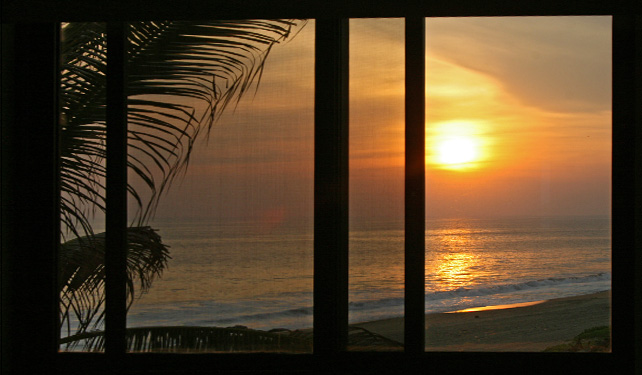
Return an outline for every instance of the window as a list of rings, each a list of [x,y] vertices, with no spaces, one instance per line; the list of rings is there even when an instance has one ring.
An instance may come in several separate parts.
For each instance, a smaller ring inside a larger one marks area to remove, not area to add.
[[[426,196],[426,310],[432,312],[466,310],[462,313],[431,315],[427,321],[426,350],[542,351],[554,347],[557,334],[565,341],[589,328],[610,326],[609,297],[611,273],[610,223],[611,219],[611,17],[470,17],[427,19]],[[572,296],[578,315],[571,308],[562,314],[554,314],[549,307],[571,304],[562,298]],[[516,310],[515,304],[540,302],[548,301]]]
[[[175,21],[137,22],[126,25],[126,54],[128,202],[127,222],[127,344],[130,351],[190,352],[249,351],[311,352],[311,332],[291,332],[312,326],[313,53],[314,23],[301,20],[261,20],[217,21]],[[104,23],[68,23],[61,25],[61,117],[67,121],[61,124],[62,230],[61,256],[61,350],[102,351],[104,347],[104,258],[91,255],[104,252],[105,164],[105,51],[109,51]],[[267,52],[276,63],[266,64]],[[254,88],[261,75],[261,90]]]
[[[364,322],[377,321],[395,316],[403,316],[404,284],[404,70],[404,20],[400,18],[385,19],[350,19],[350,154],[349,177],[350,184],[349,223],[349,322],[351,326],[351,335],[356,335]],[[394,339],[389,335],[380,335],[389,341],[385,344],[369,346],[348,341],[348,350],[354,351],[381,350],[403,350],[403,326]],[[362,333],[376,334],[370,329]]]
[[[223,357],[219,356],[208,358],[178,358],[173,356],[163,355],[150,357],[144,356],[124,356],[115,346],[116,351],[108,350],[107,357],[111,366],[116,364],[124,366],[129,370],[135,371],[144,368],[173,369],[195,369],[206,365],[209,369],[213,365],[222,370],[241,369],[281,369],[286,368],[304,370],[311,370],[318,366],[322,368],[333,368],[324,366],[339,366],[346,369],[365,368],[392,369],[404,360],[410,358],[404,353],[387,353],[383,355],[371,356],[366,353],[353,353],[349,356],[336,355],[345,342],[340,333],[341,322],[346,321],[348,317],[332,316],[341,310],[348,312],[346,306],[341,304],[347,299],[343,298],[343,293],[347,292],[347,280],[346,275],[334,272],[346,266],[342,259],[348,253],[336,254],[330,251],[331,259],[315,259],[315,276],[321,269],[323,275],[330,280],[317,280],[324,284],[320,286],[324,299],[316,299],[322,297],[315,295],[315,308],[321,308],[314,314],[320,314],[319,321],[315,321],[315,327],[322,327],[328,331],[315,335],[315,350],[319,350],[315,355],[296,358],[278,358],[271,356],[265,357],[261,356],[253,357],[254,365],[250,364],[245,357]],[[619,16],[614,19],[614,84],[615,88],[614,97],[614,143],[632,147],[614,147],[614,185],[613,218],[613,247],[615,255],[614,264],[614,291],[620,286],[626,291],[626,285],[630,285],[632,279],[636,275],[630,265],[620,259],[620,252],[627,253],[627,247],[633,243],[633,234],[636,228],[633,214],[634,206],[630,204],[635,198],[634,192],[637,187],[634,183],[627,179],[632,173],[632,167],[629,162],[632,158],[635,143],[625,124],[639,122],[639,109],[635,109],[633,102],[636,97],[631,78],[634,74],[634,68],[626,64],[630,51],[634,51],[631,46],[631,41],[627,37],[628,33],[635,24],[633,20],[629,18]],[[16,354],[16,358],[25,359],[31,357],[27,354],[18,355],[21,350],[25,353],[29,353],[31,349],[49,353],[53,351],[51,328],[55,325],[51,316],[55,316],[53,307],[56,303],[54,298],[48,297],[40,298],[51,292],[38,292],[22,301],[22,303],[14,290],[10,296],[10,302],[18,302],[17,310],[22,312],[27,311],[26,317],[40,316],[45,318],[40,322],[36,319],[29,319],[42,327],[48,327],[43,330],[50,333],[45,335],[47,338],[32,344],[32,349],[24,339],[20,340],[20,333],[14,330],[8,331],[13,344],[17,343],[8,354]],[[565,356],[566,369],[570,366],[587,366],[586,369],[601,365],[611,366],[617,363],[630,363],[632,350],[627,348],[634,346],[633,337],[624,326],[632,324],[634,308],[640,308],[636,305],[622,303],[621,297],[614,296],[614,354],[601,357],[588,355],[580,360]],[[334,129],[328,126],[326,134],[316,134],[316,150],[323,148],[329,158],[322,159],[325,164],[316,166],[317,178],[329,181],[327,188],[329,194],[323,196],[332,196],[331,202],[333,207],[340,207],[340,203],[345,190],[332,189],[332,186],[347,187],[341,179],[333,180],[331,176],[342,175],[335,172],[342,170],[339,161],[342,150],[336,148],[335,133],[330,132],[341,132],[341,127]],[[481,366],[500,363],[507,368],[520,369],[524,366],[531,368],[546,369],[554,368],[555,358],[551,356],[539,355],[517,355],[510,353],[501,355],[488,353],[484,355],[475,356],[475,366]],[[333,244],[339,243],[343,244],[347,243],[347,235],[340,233],[341,225],[335,225],[334,222],[345,223],[346,218],[340,217],[340,212],[320,214],[331,220],[321,221],[315,220],[315,224],[320,226],[317,230],[324,230],[326,234],[335,234],[323,240],[328,242],[314,245],[331,248]],[[17,182],[19,177],[26,181],[37,182],[37,178],[15,169],[5,163],[5,153],[11,151],[15,155],[28,155],[23,151],[19,151],[11,146],[26,138],[16,127],[10,127],[12,137],[16,143],[10,143],[9,148],[3,147],[3,173],[8,170],[9,181]],[[465,366],[460,359],[473,358],[472,355],[454,354],[438,355],[425,354],[419,361],[424,361],[437,371],[452,369],[453,363],[457,366]],[[5,258],[3,253],[3,296],[6,291],[7,279],[12,287],[16,287],[16,281],[23,279],[14,272],[6,273],[5,263],[7,259],[18,270],[26,270],[25,274],[33,275],[35,271],[27,266],[13,252],[9,252],[9,257]],[[40,219],[49,226],[53,226],[56,204],[47,203],[47,198],[35,196],[36,201],[29,203],[29,198],[19,191],[11,191],[11,197],[16,198],[18,202],[25,203],[25,207],[33,207],[41,204],[40,209],[47,206],[47,218]],[[345,24],[318,20],[317,29],[317,35],[324,35],[324,39],[331,41],[333,37],[340,33]],[[317,93],[329,96],[340,91],[341,74],[340,69],[334,71],[335,78],[324,83],[317,81]],[[40,37],[45,39],[54,33],[54,28],[35,28],[31,30],[18,27],[9,31],[20,31],[26,33],[22,36],[24,42],[32,42]],[[341,45],[339,37],[337,45],[324,47],[325,40],[317,40],[317,53],[322,50],[329,53],[324,56],[331,63],[336,63],[340,67]],[[68,353],[57,357],[58,364],[65,369],[70,369],[75,365],[83,363],[88,357]],[[342,95],[337,95],[325,116],[329,117],[327,123],[332,125],[335,119],[341,119],[343,115],[341,105]],[[54,59],[46,60],[42,56],[55,56],[54,52],[45,50],[33,51],[24,48],[18,43],[13,46],[16,51],[25,51],[33,53],[40,58],[44,59],[47,65],[54,64]],[[36,87],[40,87],[44,84],[51,91],[56,85],[55,81],[43,75],[30,81]],[[33,157],[29,162],[41,167],[43,162],[49,170],[55,166],[52,162],[43,155],[41,159]],[[476,15],[485,13],[475,8],[468,8],[462,11],[452,10],[451,15]],[[335,66],[320,67],[317,63],[317,75],[324,77],[331,77]],[[3,227],[3,252],[8,244],[16,245],[21,242],[12,234],[7,238]],[[45,265],[37,267],[38,272],[50,276],[53,281],[55,273],[50,265],[56,262],[50,262],[49,266]],[[39,239],[46,249],[51,247],[57,231],[53,229],[46,239]],[[27,223],[27,218],[12,211],[11,223]],[[4,119],[15,120],[20,117],[14,112],[6,113],[3,109],[3,125],[8,122]],[[585,10],[581,7],[571,8],[571,13],[591,13],[597,11],[593,9]],[[243,11],[231,12],[224,15],[239,18],[244,15],[251,15]],[[42,140],[36,138],[28,140],[34,145],[51,143],[46,138]],[[544,14],[555,13],[559,11],[543,8],[531,12]],[[513,11],[499,7],[494,9],[495,14],[502,14],[513,13]],[[38,115],[54,123],[53,111]],[[322,13],[314,14],[318,9],[312,6],[311,10],[299,12],[303,15],[310,15],[315,16]],[[119,334],[115,328],[120,325],[124,327],[124,320],[115,320],[113,324],[116,338]],[[44,306],[39,315],[33,311],[29,312],[29,305],[33,310],[33,306]],[[3,190],[3,215],[9,214],[4,205],[8,193]],[[363,15],[363,11],[347,7],[353,10],[344,16],[351,16],[353,11],[358,15]],[[386,13],[385,8],[392,14],[398,11],[384,6],[382,13]],[[26,233],[18,226],[11,226],[18,233]],[[21,66],[8,66],[17,70],[24,69],[29,65]],[[617,337],[620,337],[623,347],[617,348]],[[24,107],[18,107],[21,113],[28,113]],[[101,359],[91,365],[102,366]],[[520,14],[531,13],[529,9],[524,9]],[[41,193],[49,190],[45,187],[40,187]],[[19,249],[30,249],[23,243]],[[55,181],[50,181],[47,186],[55,186]],[[32,243],[37,243],[37,239],[27,239]],[[429,10],[425,10],[426,15],[431,15]],[[36,188],[38,184],[27,184]],[[8,34],[3,33],[3,37],[9,38]],[[19,86],[15,84],[11,88],[15,89]],[[317,123],[325,119],[317,118]],[[24,332],[34,332],[32,328]],[[21,366],[29,361],[21,361]],[[5,320],[3,313],[3,324],[7,324]],[[518,364],[514,364],[516,360],[522,361]],[[16,13],[9,13],[13,16],[17,17]],[[29,62],[37,66],[38,62]],[[34,168],[35,172],[43,168]],[[319,154],[315,159],[319,162]],[[29,324],[21,324],[21,328]],[[37,364],[31,364],[27,366],[37,366]],[[325,178],[323,173],[329,173]],[[12,83],[3,83],[4,86]],[[37,34],[40,29],[42,34]],[[7,48],[3,42],[3,48]],[[3,75],[5,71],[3,63]],[[315,241],[319,240],[316,235]],[[25,43],[30,45],[34,43]]]

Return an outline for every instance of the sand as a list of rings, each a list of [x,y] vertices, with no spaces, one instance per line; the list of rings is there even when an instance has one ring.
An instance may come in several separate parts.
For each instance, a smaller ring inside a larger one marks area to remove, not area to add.
[[[529,306],[508,308],[498,306],[482,311],[426,314],[426,351],[541,351],[548,347],[566,342],[588,328],[599,326],[610,325],[610,292],[602,292],[594,294],[549,300]],[[403,317],[356,324],[353,325],[402,343],[404,339],[403,334]]]

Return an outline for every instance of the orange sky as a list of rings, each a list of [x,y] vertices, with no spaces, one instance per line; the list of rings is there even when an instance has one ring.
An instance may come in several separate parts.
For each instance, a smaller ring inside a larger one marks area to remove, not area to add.
[[[608,214],[610,205],[610,116],[611,94],[610,17],[504,18],[429,19],[427,25],[427,215],[433,217],[472,217],[506,215]],[[176,184],[159,208],[159,216],[258,218],[268,212],[279,212],[285,221],[312,221],[314,22],[310,21],[295,39],[272,50],[256,97],[246,96],[234,112],[229,111],[214,128],[207,145],[199,143],[184,181]],[[403,20],[360,20],[351,22],[351,143],[351,217],[355,220],[397,220],[403,217]],[[453,168],[438,162],[440,142],[456,135],[470,140],[476,147],[474,161]]]

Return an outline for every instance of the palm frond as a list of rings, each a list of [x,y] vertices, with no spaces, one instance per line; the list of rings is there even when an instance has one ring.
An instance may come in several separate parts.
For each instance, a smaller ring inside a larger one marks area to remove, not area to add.
[[[260,78],[265,60],[273,45],[288,37],[292,29],[302,25],[301,21],[279,20],[243,20],[237,21],[181,22],[137,22],[129,25],[128,36],[129,44],[127,68],[128,114],[128,167],[130,179],[127,192],[139,208],[132,221],[135,227],[129,229],[128,280],[128,300],[132,302],[139,281],[139,292],[144,292],[165,267],[169,257],[157,234],[145,224],[154,212],[160,198],[181,171],[187,167],[194,142],[203,133],[207,134],[224,109],[238,101]],[[85,332],[99,327],[103,317],[104,293],[104,233],[95,234],[92,220],[96,212],[105,212],[106,156],[106,28],[104,23],[70,23],[63,26],[62,35],[60,86],[60,168],[62,241],[60,262],[61,328],[66,327],[68,334]]]
[[[261,352],[308,353],[312,352],[313,330],[274,330],[268,331],[254,330],[243,327],[228,327],[176,326],[161,326],[159,327],[145,327],[127,328],[126,333],[127,351],[132,352],[177,352],[181,353],[216,352]],[[357,326],[349,326],[348,345],[350,351],[400,351],[404,348],[403,344]],[[88,352],[104,350],[104,331],[94,331],[71,336],[61,340],[61,344],[66,345],[68,350],[80,350]]]
[[[288,331],[276,333],[235,327],[226,328],[216,327],[174,326],[172,327],[145,327],[127,328],[126,333],[127,350],[131,352],[178,352],[183,353],[194,352],[269,352],[310,353],[312,349],[311,337],[302,338]],[[67,350],[100,351],[104,350],[104,331],[95,331],[72,336],[61,340],[61,344],[65,345]]]
[[[104,291],[105,273],[105,232],[88,236],[79,237],[62,244],[60,250],[59,284],[61,328],[66,330],[68,335],[98,328],[102,324],[105,296]],[[167,246],[163,244],[159,235],[151,227],[128,227],[127,238],[128,243],[127,264],[128,285],[127,296],[130,306],[136,296],[146,292],[155,278],[160,277],[170,258]]]
[[[182,22],[178,21],[130,23],[128,35],[129,43],[127,72],[129,169],[133,178],[128,190],[140,209],[133,221],[142,226],[151,217],[160,198],[180,171],[187,167],[194,142],[202,132],[206,134],[225,108],[239,100],[259,79],[266,59],[273,45],[285,39],[302,22],[286,20],[243,20],[237,21]],[[91,234],[90,216],[97,211],[104,211],[105,151],[105,135],[106,39],[104,23],[69,23],[63,29],[61,88],[61,126],[60,147],[63,202],[61,208],[62,221],[74,237]]]

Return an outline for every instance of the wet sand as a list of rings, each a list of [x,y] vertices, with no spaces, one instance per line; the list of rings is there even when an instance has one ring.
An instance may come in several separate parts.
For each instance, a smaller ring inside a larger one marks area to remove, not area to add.
[[[601,292],[593,294],[549,300],[529,306],[515,307],[509,308],[497,306],[487,310],[463,312],[426,314],[426,351],[541,351],[548,347],[566,342],[588,328],[599,326],[610,325],[610,292]],[[356,324],[352,326],[360,327],[393,340],[403,343],[403,317]]]

